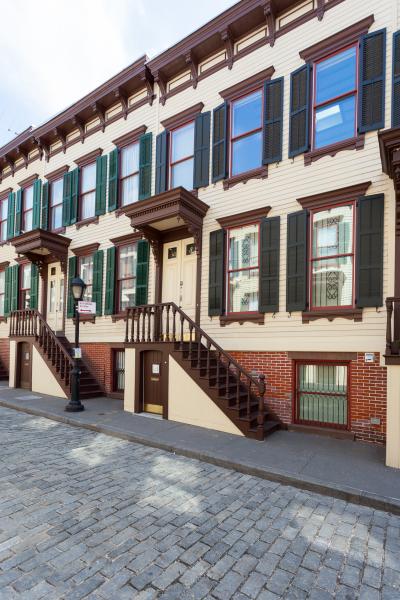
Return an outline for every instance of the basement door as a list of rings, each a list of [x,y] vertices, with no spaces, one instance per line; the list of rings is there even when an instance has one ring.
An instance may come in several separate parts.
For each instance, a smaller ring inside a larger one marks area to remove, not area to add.
[[[141,371],[142,383],[143,405],[143,411],[149,413],[163,415],[164,411],[163,380],[162,379],[163,372],[162,357],[162,353],[156,350],[143,351],[141,357]]]
[[[164,244],[163,256],[162,297],[162,302],[173,302],[178,306],[193,320],[195,320],[196,304],[196,288],[197,256],[193,237],[172,242]]]
[[[55,332],[61,332],[63,328],[64,289],[64,276],[62,272],[60,263],[52,263],[48,265],[48,286],[47,309],[47,321],[51,329]]]

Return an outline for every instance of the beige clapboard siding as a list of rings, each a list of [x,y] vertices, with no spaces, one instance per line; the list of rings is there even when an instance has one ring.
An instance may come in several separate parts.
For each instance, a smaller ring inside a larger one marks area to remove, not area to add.
[[[113,149],[112,140],[144,123],[155,135],[162,130],[161,121],[201,101],[205,110],[213,110],[222,100],[218,92],[271,65],[275,67],[275,77],[285,76],[283,160],[279,165],[270,165],[268,180],[253,180],[224,192],[222,182],[199,191],[199,197],[211,207],[204,221],[201,309],[201,326],[227,349],[259,350],[334,350],[383,351],[385,335],[385,309],[365,309],[362,324],[338,318],[331,323],[324,319],[303,326],[300,313],[286,314],[286,224],[287,214],[299,209],[296,198],[351,185],[369,180],[373,183],[367,193],[385,193],[385,250],[384,295],[392,294],[394,265],[394,209],[395,201],[392,183],[382,172],[376,131],[367,134],[365,148],[360,151],[341,152],[335,157],[326,157],[305,168],[303,156],[288,160],[289,101],[290,73],[303,64],[298,51],[335,33],[372,13],[376,18],[371,31],[387,27],[386,127],[390,127],[391,109],[391,66],[392,34],[400,25],[400,12],[397,2],[382,2],[377,5],[374,0],[347,0],[326,13],[322,21],[312,20],[277,40],[274,47],[265,46],[237,61],[231,70],[225,68],[198,83],[197,89],[189,88],[167,100],[164,107],[156,100],[152,107],[146,105],[107,127],[104,133],[99,132],[88,137],[83,144],[74,144],[65,154],[59,153],[47,163],[43,160],[32,163],[27,170],[19,171],[13,180],[7,178],[0,186],[0,191],[27,177],[31,173],[38,173],[40,177],[64,164],[74,165],[73,160],[101,146],[106,154]],[[216,218],[262,206],[271,206],[270,216],[281,215],[281,255],[280,312],[276,315],[265,315],[265,327],[246,323],[242,326],[233,324],[221,329],[218,319],[208,318],[208,247],[210,231],[217,228]],[[106,250],[111,244],[109,239],[132,231],[128,220],[124,215],[118,218],[112,213],[100,217],[98,224],[76,230],[75,226],[67,228],[66,235],[72,239],[71,248],[99,241],[101,249]],[[110,317],[99,317],[95,325],[87,324],[82,327],[82,341],[122,341],[124,334],[123,322],[112,323]],[[154,262],[152,258],[150,268],[149,301],[154,301]],[[71,320],[67,320],[66,333],[71,338],[73,333]],[[0,324],[0,336],[7,335],[8,327]],[[154,186],[155,137],[153,143],[153,190]],[[9,249],[9,257],[0,260],[12,260],[13,252]]]

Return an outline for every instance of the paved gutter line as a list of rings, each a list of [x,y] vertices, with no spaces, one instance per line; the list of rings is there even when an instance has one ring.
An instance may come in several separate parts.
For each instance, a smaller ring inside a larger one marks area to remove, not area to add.
[[[285,471],[276,471],[269,469],[265,469],[219,457],[205,452],[177,447],[170,443],[162,442],[135,434],[123,432],[113,427],[78,421],[68,417],[21,405],[17,405],[0,399],[0,406],[28,414],[45,418],[75,427],[82,428],[123,440],[155,448],[189,458],[194,459],[249,475],[320,494],[337,498],[349,502],[400,515],[400,501],[395,498],[381,496],[362,490],[348,486],[341,486],[333,483],[329,485],[311,477],[303,479]]]

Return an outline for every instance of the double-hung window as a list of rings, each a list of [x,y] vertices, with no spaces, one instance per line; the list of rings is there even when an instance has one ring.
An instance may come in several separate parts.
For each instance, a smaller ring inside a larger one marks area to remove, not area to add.
[[[95,202],[96,180],[96,163],[92,163],[81,168],[81,178],[80,201],[80,219],[84,220],[95,216]]]
[[[312,308],[334,308],[353,307],[354,303],[354,240],[355,218],[355,204],[351,203],[326,209],[311,211],[311,244],[310,295]]]
[[[3,271],[0,271],[0,317],[4,317],[5,297],[5,270],[1,270]]]
[[[171,132],[170,170],[170,188],[174,188],[182,186],[189,190],[193,189],[194,152],[194,123],[193,121],[176,129]]]
[[[227,313],[238,313],[257,312],[259,308],[259,223],[236,227],[228,230],[228,259],[227,296],[228,300]]]
[[[319,61],[315,63],[314,74],[313,136],[313,148],[318,149],[356,136],[357,128],[358,47],[354,45]]]
[[[85,282],[86,286],[83,297],[83,301],[92,301],[93,291],[93,255],[92,254],[88,255],[79,257],[79,277]]]
[[[51,231],[59,230],[62,226],[62,213],[63,191],[63,179],[59,179],[54,181],[50,185],[50,201],[49,205],[50,211],[49,219],[50,227]]]
[[[0,242],[6,241],[7,239],[7,230],[8,208],[8,198],[7,196],[1,200],[0,203]]]
[[[121,312],[130,307],[135,306],[136,290],[136,276],[137,254],[137,248],[136,243],[121,246],[118,250],[118,263],[117,286],[118,309]]]
[[[123,206],[136,202],[139,196],[139,142],[123,147],[120,151],[120,205]]]
[[[21,265],[19,272],[20,274],[19,283],[19,309],[26,309],[30,307],[31,287],[31,263]]]
[[[234,176],[259,168],[262,164],[262,130],[263,108],[263,92],[261,89],[231,102],[230,152],[231,158],[231,175]]]
[[[22,195],[22,230],[25,232],[32,230],[33,216],[33,186],[29,186],[23,190]]]

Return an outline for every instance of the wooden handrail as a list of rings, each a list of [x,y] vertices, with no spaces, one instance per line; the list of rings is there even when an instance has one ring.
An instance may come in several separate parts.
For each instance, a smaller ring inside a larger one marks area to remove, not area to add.
[[[386,338],[386,355],[390,356],[393,355],[398,356],[400,353],[400,297],[388,297],[385,302],[387,315]]]
[[[34,337],[43,351],[54,366],[67,386],[69,386],[70,380],[70,375],[73,365],[73,359],[54,333],[38,310],[32,309],[24,309],[10,312],[10,337]]]

